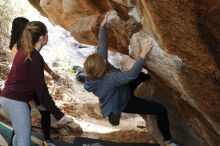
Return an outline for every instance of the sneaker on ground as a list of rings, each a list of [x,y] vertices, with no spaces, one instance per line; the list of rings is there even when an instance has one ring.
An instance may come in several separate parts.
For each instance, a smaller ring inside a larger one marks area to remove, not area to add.
[[[53,141],[49,140],[44,140],[43,142],[43,146],[56,146]]]
[[[59,125],[64,125],[74,121],[72,116],[66,115],[64,115],[58,122]]]

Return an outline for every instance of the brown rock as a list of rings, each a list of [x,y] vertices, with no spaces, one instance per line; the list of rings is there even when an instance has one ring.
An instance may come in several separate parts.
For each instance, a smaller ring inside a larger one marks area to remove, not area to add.
[[[189,144],[190,139],[195,138],[195,141],[199,141],[197,145],[211,146],[215,146],[220,143],[220,112],[220,47],[220,4],[218,0],[200,1],[189,1],[165,0],[161,1],[157,0],[151,1],[137,0],[139,1],[127,0],[108,0],[96,1],[92,0],[64,1],[41,0],[40,5],[51,21],[62,26],[71,32],[76,39],[85,43],[92,44],[97,44],[97,34],[100,21],[106,11],[113,9],[117,12],[119,19],[112,19],[108,34],[109,40],[109,48],[128,55],[128,45],[131,37],[131,45],[132,47],[131,54],[133,58],[137,58],[141,50],[139,45],[141,40],[146,37],[151,39],[154,43],[154,48],[147,57],[145,66],[149,71],[151,75],[155,78],[172,98],[163,97],[167,99],[172,99],[172,105],[176,107],[185,120],[183,120],[183,123],[190,124],[189,128],[188,139],[182,138],[183,142],[189,143],[188,146],[195,144]],[[183,124],[179,122],[174,124],[178,125]],[[179,134],[184,129],[180,128]]]

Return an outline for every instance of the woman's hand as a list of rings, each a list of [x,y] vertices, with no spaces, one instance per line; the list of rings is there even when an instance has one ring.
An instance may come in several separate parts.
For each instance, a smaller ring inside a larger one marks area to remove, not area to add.
[[[59,86],[61,86],[62,82],[60,76],[54,73],[52,76],[53,79],[55,84]]]
[[[53,80],[56,81],[60,79],[60,76],[59,75],[54,73],[55,72],[51,72],[50,75],[51,75]]]
[[[29,101],[29,104],[31,108],[36,108],[36,105],[33,99]]]
[[[146,39],[142,41],[141,44],[142,50],[140,54],[140,57],[144,59],[145,59],[146,55],[149,53],[152,48],[152,43],[148,40]]]

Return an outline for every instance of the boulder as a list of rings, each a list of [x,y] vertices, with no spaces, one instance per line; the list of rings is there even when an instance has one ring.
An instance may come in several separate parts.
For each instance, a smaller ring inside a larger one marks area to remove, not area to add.
[[[189,131],[186,137],[179,137],[181,141],[185,142],[190,146],[196,145],[200,146],[216,146],[220,141],[220,91],[220,10],[220,2],[217,0],[194,1],[162,0],[147,1],[141,0],[104,0],[100,1],[90,0],[92,1],[84,0],[71,1],[63,0],[56,1],[50,0],[35,1],[41,7],[43,12],[48,16],[49,20],[64,27],[71,32],[74,37],[81,42],[96,45],[98,40],[98,31],[101,19],[106,12],[110,10],[115,10],[109,22],[108,38],[109,42],[109,49],[126,54],[130,54],[132,58],[137,59],[141,50],[140,41],[147,37],[153,42],[154,46],[152,50],[146,59],[145,66],[149,73],[161,86],[168,93],[169,97],[163,95],[159,98],[165,98],[178,112],[184,120],[175,124],[181,127],[181,124],[190,125],[187,129],[179,128],[179,133],[185,130]],[[194,139],[198,144],[188,142]],[[169,120],[175,121],[175,116]],[[131,45],[130,51],[127,47]],[[28,0],[33,2],[34,0]]]

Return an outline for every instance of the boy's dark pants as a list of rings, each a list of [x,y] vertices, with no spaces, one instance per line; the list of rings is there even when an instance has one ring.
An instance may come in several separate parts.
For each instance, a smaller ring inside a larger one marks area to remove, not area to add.
[[[143,114],[156,115],[157,117],[157,123],[160,130],[163,136],[165,141],[168,140],[172,139],[169,128],[169,124],[167,112],[166,108],[162,105],[153,101],[151,101],[140,99],[136,97],[133,95],[132,99],[129,101],[126,107],[122,112],[129,113],[139,114]],[[132,93],[140,83],[146,81],[150,79],[150,76],[146,74],[142,73],[141,73],[136,80],[135,80],[130,83],[131,89]]]

